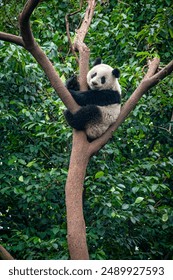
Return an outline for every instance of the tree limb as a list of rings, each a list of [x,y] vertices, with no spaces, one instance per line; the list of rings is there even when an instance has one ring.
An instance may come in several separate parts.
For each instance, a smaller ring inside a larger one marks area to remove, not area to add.
[[[76,52],[75,51],[71,40],[69,26],[69,22],[68,18],[75,15],[81,11],[83,5],[83,1],[84,0],[80,1],[80,6],[78,10],[74,12],[68,14],[67,13],[65,17],[66,27],[66,31],[70,47],[71,50],[76,59],[76,60],[79,65],[79,59]]]
[[[83,21],[80,28],[78,29],[76,33],[77,33],[77,38],[75,43],[74,44],[77,49],[81,48],[80,47],[80,44],[84,45],[83,44],[84,40],[88,31],[89,27],[91,23],[92,17],[93,19],[94,10],[96,5],[96,1],[94,0],[87,0],[88,4]]]
[[[84,42],[85,37],[87,33],[93,17],[94,11],[96,5],[96,1],[94,0],[88,0],[88,4],[83,21],[80,27],[76,32],[76,38],[74,44],[74,49],[78,50],[79,52],[79,68],[80,72],[79,75],[79,79],[80,89],[83,91],[88,89],[88,87],[86,77],[89,70],[89,61],[90,51]]]
[[[0,258],[3,260],[14,260],[14,259],[6,249],[1,245],[0,246]]]
[[[4,32],[0,32],[0,40],[1,40],[13,43],[18,45],[24,47],[24,45],[22,37],[7,33]]]
[[[77,64],[79,64],[79,59],[76,52],[75,51],[73,47],[72,41],[71,40],[69,26],[69,22],[68,17],[72,15],[73,14],[75,14],[73,13],[71,14],[67,14],[65,17],[66,26],[66,30],[68,41],[70,46],[70,50],[71,50],[76,60]]]
[[[147,72],[144,77],[144,79],[146,79],[152,77],[156,72],[159,66],[160,60],[159,58],[155,58],[152,60],[148,60],[148,68]]]
[[[173,60],[168,64],[161,70],[153,76],[150,79],[150,88],[156,85],[157,84],[167,76],[171,74],[173,70]]]
[[[20,15],[19,19],[20,27],[21,34],[25,45],[25,48],[28,50],[30,50],[36,43],[33,36],[30,26],[30,17],[32,14],[34,10],[37,6],[39,4],[40,0],[28,0],[26,3],[22,12]]]

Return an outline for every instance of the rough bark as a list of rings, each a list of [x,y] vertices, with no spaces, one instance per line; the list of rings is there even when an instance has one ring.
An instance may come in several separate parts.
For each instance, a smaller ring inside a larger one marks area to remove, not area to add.
[[[87,74],[89,69],[89,61],[90,51],[84,42],[85,37],[87,33],[92,20],[96,3],[96,1],[94,0],[89,0],[88,3],[88,7],[87,7],[83,21],[80,27],[76,32],[76,39],[74,43],[74,49],[77,49],[79,52],[79,70],[80,68],[79,77],[80,89],[84,91],[85,90],[88,88],[86,77]]]
[[[11,34],[6,33],[4,32],[0,32],[0,39],[4,41],[10,42],[20,46],[24,47],[24,45],[22,37]]]
[[[0,246],[0,259],[5,260],[14,260],[14,259],[6,249],[1,245]]]
[[[82,196],[83,198],[83,187],[87,166],[90,158],[89,149],[89,143],[84,132],[78,132],[74,130],[73,133],[73,142],[71,155],[68,175],[65,189],[66,195],[67,222],[68,245],[71,258],[72,259],[84,260],[89,259],[88,249],[86,239],[86,228],[83,213]],[[81,90],[86,90],[88,86],[87,85],[86,77],[89,69],[89,59],[90,51],[85,44],[84,40],[91,22],[93,16],[95,5],[95,0],[89,0],[84,19],[80,27],[76,32],[76,39],[72,48],[79,52],[79,81]]]
[[[86,139],[86,135],[82,132],[73,132],[73,146],[70,161],[68,176],[65,189],[66,197],[67,219],[67,223],[68,243],[71,259],[76,260],[84,260],[89,259],[89,257],[86,239],[86,230],[85,221],[83,215],[82,195],[83,191],[83,184],[85,177],[86,170],[89,160],[88,147],[89,149],[89,143]]]

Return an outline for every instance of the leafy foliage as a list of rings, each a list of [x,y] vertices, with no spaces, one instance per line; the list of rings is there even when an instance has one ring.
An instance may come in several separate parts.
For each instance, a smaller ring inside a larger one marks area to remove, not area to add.
[[[66,125],[63,115],[64,107],[51,87],[44,74],[31,56],[20,47],[1,42],[0,55],[1,59],[0,68],[0,132],[0,241],[16,259],[68,259],[64,194],[64,187],[68,169],[69,154],[71,147],[71,129]],[[173,259],[172,237],[173,221],[172,175],[173,171],[173,129],[171,121],[173,102],[173,77],[169,76],[156,87],[143,96],[133,112],[115,134],[111,142],[104,147],[97,156],[94,156],[89,166],[85,182],[86,192],[84,206],[89,247],[92,259]],[[115,1],[111,0],[98,3],[93,21],[86,41],[91,50],[91,60],[98,56],[102,57],[105,63],[120,67],[122,74],[120,81],[123,89],[123,103],[130,96],[144,74],[146,59],[161,55],[161,60],[164,65],[171,60],[173,52],[172,17],[173,4],[169,0],[161,1]],[[63,81],[77,69],[75,59],[69,52],[64,19],[65,14],[78,8],[76,1],[51,1],[42,1],[32,18],[32,24],[35,37],[55,66]],[[18,34],[16,16],[26,1],[0,1],[2,11],[0,24],[3,31]],[[72,38],[83,14],[83,10],[70,20],[71,26],[70,30]]]

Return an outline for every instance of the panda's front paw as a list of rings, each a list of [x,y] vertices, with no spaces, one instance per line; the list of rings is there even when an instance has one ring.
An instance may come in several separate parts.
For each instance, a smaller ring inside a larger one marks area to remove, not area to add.
[[[73,75],[73,76],[68,79],[67,78],[66,85],[67,89],[72,90],[79,91],[80,90],[80,86],[76,75]]]

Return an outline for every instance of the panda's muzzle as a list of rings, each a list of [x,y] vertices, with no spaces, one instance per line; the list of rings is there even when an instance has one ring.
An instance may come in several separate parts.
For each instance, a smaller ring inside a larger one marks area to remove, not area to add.
[[[92,84],[93,86],[97,86],[99,84],[96,82],[92,81]]]

